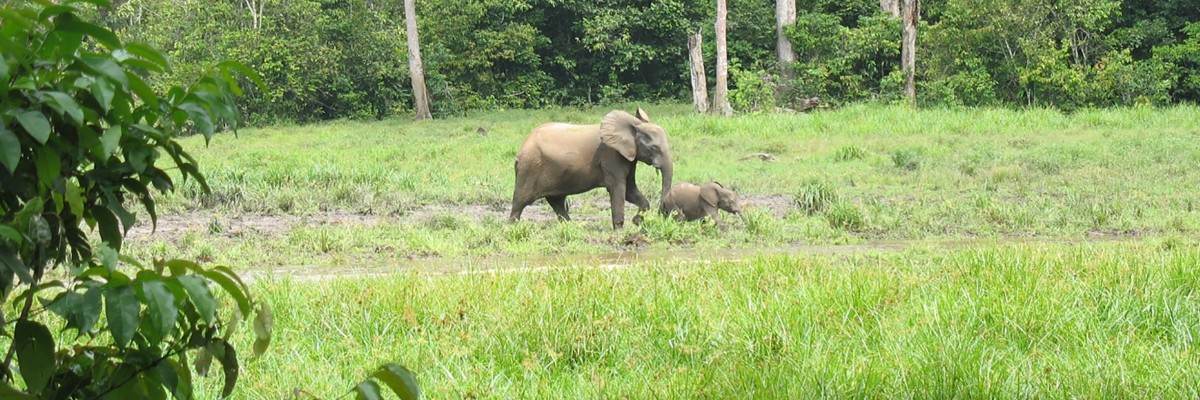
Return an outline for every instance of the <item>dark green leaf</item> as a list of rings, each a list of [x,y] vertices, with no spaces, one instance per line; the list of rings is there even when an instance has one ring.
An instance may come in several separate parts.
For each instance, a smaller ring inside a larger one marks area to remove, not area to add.
[[[56,91],[41,92],[50,99],[47,103],[65,115],[70,117],[76,125],[83,125],[83,112],[78,103],[71,97],[64,93]]]
[[[142,284],[142,288],[146,299],[147,309],[147,315],[152,327],[160,338],[165,337],[171,334],[176,324],[176,318],[178,315],[178,309],[176,305],[174,296],[163,281],[150,281]]]
[[[10,174],[14,172],[20,160],[21,153],[22,149],[18,137],[12,132],[0,126],[0,163],[7,169]]]
[[[259,305],[259,309],[253,322],[255,336],[255,340],[253,344],[253,355],[257,357],[262,355],[266,350],[270,343],[272,336],[273,316],[270,307],[265,303]]]
[[[389,362],[373,373],[373,377],[385,383],[396,395],[405,400],[416,400],[420,398],[420,392],[418,384],[412,372],[402,366]]]
[[[171,394],[174,399],[181,400],[190,400],[192,397],[192,388],[191,375],[185,364],[181,364],[175,360],[169,358],[155,366],[155,371],[163,385]]]
[[[37,152],[37,156],[35,160],[35,164],[37,168],[37,174],[42,185],[46,187],[50,187],[54,179],[60,176],[61,172],[61,161],[57,152],[49,148],[42,148]]]
[[[5,225],[0,225],[0,236],[11,240],[14,244],[18,244],[22,242],[23,238],[21,234],[15,229],[9,226]],[[0,243],[4,243],[1,240]]]
[[[129,86],[130,82],[126,75],[126,71],[110,57],[104,56],[81,57],[80,59],[88,68],[92,72],[107,78],[124,86]]]
[[[224,274],[216,271],[200,271],[201,275],[216,283],[235,300],[239,311],[242,315],[249,315],[251,311],[249,300],[244,290],[234,281]]]
[[[0,265],[2,265],[18,276],[21,282],[28,284],[33,283],[33,278],[29,269],[17,255],[15,251],[0,251]]]
[[[166,54],[154,47],[144,43],[138,42],[131,42],[126,45],[126,49],[129,53],[137,56],[158,66],[164,70],[170,69],[170,65]]]
[[[11,386],[10,382],[0,380],[0,398],[11,400],[37,400],[37,397],[19,390]]]
[[[130,88],[140,101],[152,108],[158,108],[158,98],[154,91],[146,82],[136,75],[131,72],[126,72],[127,81]]]
[[[42,392],[53,375],[56,368],[54,356],[55,345],[49,330],[44,326],[36,322],[27,320],[18,320],[14,331],[13,344],[22,376],[30,393],[35,395]]]
[[[17,120],[27,133],[40,144],[45,144],[49,137],[51,128],[48,120],[44,114],[36,111],[27,111],[16,116]]]
[[[48,309],[66,320],[66,329],[75,329],[80,333],[89,332],[99,319],[102,311],[100,289],[94,287],[88,289],[83,295],[76,292],[65,292],[48,305]]]
[[[378,384],[370,380],[364,380],[356,385],[355,390],[357,394],[356,399],[361,400],[381,400],[380,388]]]
[[[140,322],[140,307],[134,288],[128,285],[108,286],[104,293],[106,313],[110,331],[118,347],[125,348],[133,337]]]
[[[91,92],[104,111],[110,110],[111,108],[115,93],[115,89],[111,81],[104,79],[95,79],[91,86]]]
[[[103,158],[107,158],[111,156],[116,149],[123,133],[121,125],[114,125],[107,129],[100,139],[103,147]]]
[[[84,21],[74,18],[59,17],[57,21],[58,28],[64,30],[83,34],[92,38],[110,50],[115,50],[121,48],[121,44],[119,38],[111,31],[103,27]]]
[[[221,398],[227,398],[232,392],[238,379],[239,373],[239,366],[235,348],[227,342],[222,340],[217,340],[206,347],[221,364],[224,375],[224,383],[221,393]]]
[[[119,223],[115,215],[107,208],[98,205],[91,207],[91,213],[97,224],[102,241],[107,243],[116,250],[120,250],[123,238],[121,232]]]
[[[260,91],[266,91],[266,85],[261,76],[255,70],[235,61],[225,61],[218,64],[217,66],[223,70],[234,70],[246,76],[251,82],[255,84]]]
[[[189,276],[179,276],[177,279],[187,292],[192,303],[195,306],[206,323],[213,324],[215,317],[216,301],[213,296],[207,285],[207,281],[201,277],[188,275]]]

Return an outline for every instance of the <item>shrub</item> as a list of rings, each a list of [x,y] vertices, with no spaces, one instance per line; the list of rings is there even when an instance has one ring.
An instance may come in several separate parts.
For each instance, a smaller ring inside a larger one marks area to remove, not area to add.
[[[798,208],[809,215],[813,215],[825,211],[829,206],[837,200],[837,194],[831,186],[825,182],[814,180],[803,184],[798,192],[793,198]]]
[[[836,228],[850,230],[861,230],[865,225],[865,218],[860,210],[851,204],[844,202],[838,202],[830,207],[825,214],[825,218],[831,227]]]
[[[835,151],[834,159],[837,161],[848,161],[864,159],[867,155],[867,151],[863,148],[858,146],[850,145],[848,146],[843,146]]]
[[[923,163],[924,153],[921,149],[900,149],[892,152],[892,156],[891,156],[893,163],[896,167],[904,170],[913,171],[919,169]]]

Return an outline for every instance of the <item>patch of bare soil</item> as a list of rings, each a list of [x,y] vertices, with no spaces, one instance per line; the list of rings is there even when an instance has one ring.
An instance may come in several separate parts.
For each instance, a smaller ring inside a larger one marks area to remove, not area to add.
[[[509,203],[499,204],[476,204],[460,205],[446,204],[418,206],[396,215],[375,215],[336,211],[305,215],[271,215],[223,214],[200,212],[160,216],[154,230],[148,218],[141,218],[129,233],[128,238],[133,240],[154,238],[174,241],[190,231],[206,232],[210,234],[238,237],[249,234],[266,236],[282,234],[295,227],[336,226],[361,226],[368,227],[383,223],[419,223],[446,216],[477,221],[489,219],[506,220],[510,210]],[[609,203],[607,197],[592,195],[571,197],[569,203],[572,219],[593,223],[603,223],[609,221]],[[775,218],[784,218],[792,207],[791,195],[747,195],[742,197],[749,208],[767,209]],[[522,220],[536,222],[555,221],[557,217],[549,206],[542,200],[523,210]],[[627,218],[632,218],[637,208],[631,204],[627,204],[626,213]],[[656,211],[653,204],[651,211]]]

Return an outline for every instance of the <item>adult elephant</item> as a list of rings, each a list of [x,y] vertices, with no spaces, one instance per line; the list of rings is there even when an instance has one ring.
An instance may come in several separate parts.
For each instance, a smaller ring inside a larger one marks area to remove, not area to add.
[[[636,117],[620,110],[610,111],[598,125],[577,125],[562,123],[548,123],[535,128],[521,146],[514,163],[516,179],[509,221],[519,220],[524,208],[540,198],[545,198],[561,220],[570,220],[566,196],[586,192],[599,187],[607,188],[610,196],[613,229],[623,228],[625,200],[638,206],[640,214],[649,208],[649,202],[636,186],[636,168],[639,161],[658,169],[662,177],[662,194],[665,195],[671,186],[673,169],[667,135],[661,127],[651,122],[644,110],[638,108]]]

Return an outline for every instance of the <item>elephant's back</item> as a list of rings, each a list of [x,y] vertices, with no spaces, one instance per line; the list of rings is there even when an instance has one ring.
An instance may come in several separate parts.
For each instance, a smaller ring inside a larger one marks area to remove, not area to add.
[[[562,158],[575,159],[581,157],[591,158],[600,144],[599,133],[599,125],[578,125],[554,122],[541,125],[532,131],[523,144],[518,156],[518,163],[523,158],[533,157],[548,161],[554,160],[563,161]]]

